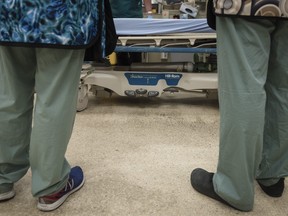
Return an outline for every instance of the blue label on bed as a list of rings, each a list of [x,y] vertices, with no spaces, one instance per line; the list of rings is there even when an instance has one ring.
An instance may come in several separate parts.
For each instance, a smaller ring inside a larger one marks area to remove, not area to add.
[[[178,85],[178,83],[182,76],[182,74],[172,73],[125,73],[125,75],[130,85],[157,85],[159,80],[163,79],[164,80],[165,80],[167,85],[170,86],[174,86]]]

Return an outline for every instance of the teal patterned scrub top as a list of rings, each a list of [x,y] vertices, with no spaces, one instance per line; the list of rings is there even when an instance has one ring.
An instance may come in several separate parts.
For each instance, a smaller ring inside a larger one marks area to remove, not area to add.
[[[0,0],[0,44],[5,45],[19,45],[50,46],[65,46],[73,48],[82,48],[94,42],[97,38],[99,34],[99,27],[102,15],[103,0]]]

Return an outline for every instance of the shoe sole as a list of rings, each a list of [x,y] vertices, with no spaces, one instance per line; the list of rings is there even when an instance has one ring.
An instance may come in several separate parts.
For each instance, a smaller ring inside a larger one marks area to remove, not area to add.
[[[50,211],[52,211],[60,207],[66,200],[70,195],[77,191],[84,185],[85,179],[84,177],[83,180],[80,185],[69,192],[63,196],[58,200],[52,204],[43,204],[39,202],[38,201],[37,207],[39,210],[47,212]]]
[[[14,198],[15,194],[15,191],[14,190],[4,193],[0,194],[0,202],[8,201],[9,200],[13,198]]]

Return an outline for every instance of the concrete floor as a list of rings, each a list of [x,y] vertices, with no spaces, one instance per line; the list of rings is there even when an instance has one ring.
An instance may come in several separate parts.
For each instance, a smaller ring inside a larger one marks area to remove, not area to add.
[[[288,192],[284,193],[283,198],[271,198],[264,194],[256,184],[255,204],[253,212],[247,213],[239,212],[206,197],[194,191],[190,184],[190,172],[197,167],[201,167],[211,171],[215,171],[217,162],[218,148],[219,113],[217,101],[207,99],[202,96],[194,95],[187,97],[176,98],[169,96],[151,99],[145,98],[136,98],[132,99],[125,97],[100,98],[90,97],[88,109],[77,114],[74,131],[67,153],[67,157],[72,166],[79,165],[83,168],[86,178],[86,183],[82,189],[73,195],[58,209],[50,213],[42,213],[36,209],[36,200],[30,195],[30,172],[15,185],[17,195],[13,200],[0,204],[0,215],[7,216],[61,215],[108,216],[203,216],[209,215],[218,216],[239,215],[260,216],[280,216],[288,215]]]

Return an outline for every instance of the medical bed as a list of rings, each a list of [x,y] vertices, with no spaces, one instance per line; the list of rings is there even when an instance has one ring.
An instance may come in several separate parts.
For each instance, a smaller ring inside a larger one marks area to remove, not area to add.
[[[114,19],[118,40],[115,52],[141,52],[146,57],[146,61],[139,63],[134,63],[130,66],[115,66],[100,65],[94,61],[84,62],[81,75],[78,98],[77,110],[82,111],[87,107],[88,101],[88,92],[92,92],[96,95],[103,93],[115,93],[121,96],[138,97],[136,96],[159,97],[165,92],[195,91],[205,93],[207,96],[214,95],[218,88],[216,66],[216,33],[208,27],[206,19],[122,19]],[[193,57],[191,61],[181,62],[149,62],[148,57],[149,53],[159,53],[163,54],[172,53],[192,53]]]

